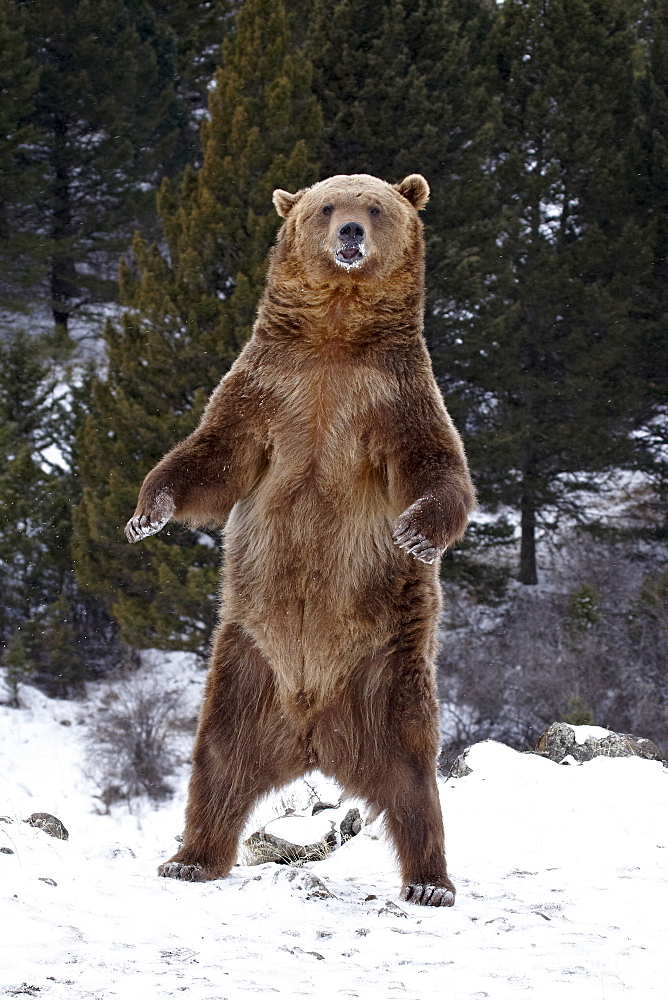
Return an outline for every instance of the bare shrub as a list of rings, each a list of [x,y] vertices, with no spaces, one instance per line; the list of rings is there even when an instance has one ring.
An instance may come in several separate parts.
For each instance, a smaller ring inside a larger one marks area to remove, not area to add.
[[[87,739],[88,770],[100,788],[99,797],[107,808],[115,802],[147,795],[153,802],[169,798],[173,790],[167,780],[177,763],[177,730],[181,723],[179,712],[179,692],[165,688],[158,678],[135,675],[110,688],[88,730]]]
[[[560,718],[564,707],[562,691],[569,686],[564,677],[563,653],[559,639],[560,614],[558,605],[552,598],[539,600],[516,591],[493,621],[475,621],[469,626],[446,634],[439,657],[439,679],[441,692],[443,727],[449,751],[454,755],[471,743],[491,738],[522,749],[531,746],[542,732],[542,720]]]
[[[532,748],[543,730],[554,721],[587,721],[618,731],[643,735],[668,751],[668,673],[665,668],[668,646],[668,572],[662,565],[662,553],[652,552],[640,542],[604,543],[582,534],[574,535],[547,587],[529,588],[515,585],[504,605],[494,610],[472,607],[461,592],[449,588],[445,599],[451,627],[445,634],[438,664],[446,761],[469,743],[493,737],[519,749]]]

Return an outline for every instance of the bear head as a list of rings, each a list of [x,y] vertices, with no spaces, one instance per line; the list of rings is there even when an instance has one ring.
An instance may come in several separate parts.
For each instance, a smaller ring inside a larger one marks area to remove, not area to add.
[[[277,188],[272,195],[276,210],[286,220],[279,233],[274,261],[289,261],[291,266],[308,271],[310,279],[339,284],[349,282],[364,283],[387,279],[401,270],[414,274],[422,271],[423,252],[422,225],[416,213],[428,203],[429,191],[427,181],[419,174],[411,174],[395,186],[368,174],[335,175],[293,194]]]

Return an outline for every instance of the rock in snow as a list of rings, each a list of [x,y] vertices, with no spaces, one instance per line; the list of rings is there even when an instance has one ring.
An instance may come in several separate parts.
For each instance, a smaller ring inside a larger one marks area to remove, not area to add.
[[[330,853],[359,833],[363,825],[359,809],[343,807],[316,802],[309,816],[292,811],[289,815],[273,820],[262,829],[252,834],[244,843],[247,863],[252,865],[270,862],[281,864],[290,864],[322,860]],[[346,814],[341,818],[342,810]]]
[[[62,840],[68,840],[69,834],[63,823],[56,817],[48,813],[38,812],[29,816],[25,821],[28,825],[42,830],[50,836]]]

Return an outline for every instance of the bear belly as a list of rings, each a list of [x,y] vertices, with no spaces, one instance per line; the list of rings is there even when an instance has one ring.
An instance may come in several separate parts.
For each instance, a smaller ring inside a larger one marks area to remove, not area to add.
[[[391,597],[403,555],[392,542],[391,527],[396,514],[390,507],[385,483],[371,468],[345,462],[342,455],[338,474],[334,479],[307,461],[299,470],[293,460],[288,468],[271,467],[251,496],[235,505],[225,531],[225,561],[222,620],[237,622],[250,634],[270,664],[285,705],[322,709],[358,662],[389,643],[393,621]]]

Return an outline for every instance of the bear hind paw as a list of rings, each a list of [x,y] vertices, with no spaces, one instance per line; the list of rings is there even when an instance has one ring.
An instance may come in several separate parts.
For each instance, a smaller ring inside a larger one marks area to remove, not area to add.
[[[414,883],[404,886],[400,894],[400,898],[405,901],[420,905],[431,906],[450,906],[454,905],[455,895],[454,887],[442,886],[437,886],[429,884],[423,884]]]
[[[202,882],[208,879],[201,865],[197,864],[186,864],[173,861],[169,861],[159,866],[158,871],[158,876],[193,882]]]

